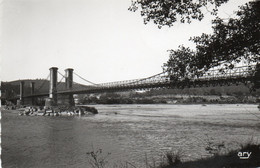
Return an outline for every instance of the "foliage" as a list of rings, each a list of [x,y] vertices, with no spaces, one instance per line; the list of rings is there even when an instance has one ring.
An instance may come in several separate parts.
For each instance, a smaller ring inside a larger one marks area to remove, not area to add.
[[[206,142],[205,149],[209,154],[214,155],[212,156],[219,155],[225,148],[226,150],[226,147],[224,141],[220,143],[216,143],[212,140],[214,139],[207,136],[209,135],[206,135],[207,139],[206,137]]]
[[[170,75],[174,74],[179,77],[185,77],[191,75],[191,71],[192,73],[196,71],[196,65],[194,61],[192,61],[195,57],[196,53],[189,48],[182,46],[180,46],[179,49],[175,50],[169,50],[170,52],[170,56],[168,62],[164,64],[163,69],[164,67],[164,71],[167,71]]]
[[[127,161],[124,162],[112,163],[110,158],[108,157],[112,154],[111,153],[107,153],[105,156],[102,149],[95,150],[92,146],[92,151],[86,153],[88,157],[88,161],[92,168],[111,168],[109,167],[118,168],[138,168],[135,165]]]
[[[213,34],[207,34],[203,33],[201,36],[197,36],[189,39],[196,44],[196,50],[192,50],[188,47],[181,46],[176,50],[170,50],[170,57],[168,61],[164,66],[164,70],[181,77],[188,76],[198,76],[202,74],[209,69],[216,66],[223,65],[222,72],[226,69],[231,69],[238,63],[242,61],[249,63],[260,63],[260,37],[259,39],[260,31],[260,25],[259,21],[260,19],[259,0],[255,2],[250,2],[240,8],[236,13],[237,18],[231,18],[226,21],[218,17],[212,21]]]
[[[190,38],[190,40],[196,44],[196,48],[194,51],[188,47],[182,46],[175,50],[169,50],[170,56],[168,62],[164,64],[163,69],[173,75],[179,77],[184,77],[199,76],[209,69],[213,67],[221,65],[222,67],[221,72],[229,68],[231,69],[238,63],[242,61],[249,63],[255,63],[260,62],[260,31],[259,33],[260,26],[259,22],[260,18],[260,1],[251,1],[240,7],[240,10],[236,12],[236,17],[226,20],[222,19],[217,16],[218,8],[220,6],[224,3],[228,2],[230,0],[200,0],[198,1],[188,0],[133,0],[132,4],[129,8],[130,11],[136,11],[141,7],[141,14],[144,18],[144,23],[146,24],[152,20],[160,29],[163,26],[167,26],[171,27],[175,23],[191,23],[192,20],[202,20],[204,17],[202,10],[207,9],[211,14],[217,17],[212,22],[213,34],[206,34],[204,33],[200,36]],[[213,6],[210,12],[207,7]]]
[[[103,155],[103,153],[102,149],[94,150],[95,149],[91,150],[93,151],[87,152],[88,160],[90,164],[92,167],[93,168],[106,168],[108,164],[108,159],[107,159],[110,154],[111,156],[111,153],[107,153],[106,155]]]
[[[170,151],[164,154],[161,158],[159,165],[154,162],[151,166],[146,157],[145,166],[147,168],[171,168],[175,167],[184,168],[191,168],[198,167],[202,168],[215,167],[213,168],[222,167],[228,167],[232,168],[239,167],[254,167],[259,166],[260,162],[260,145],[257,143],[253,143],[253,141],[246,143],[248,144],[241,145],[240,149],[235,150],[231,150],[227,148],[223,142],[219,144],[213,142],[209,138],[205,145],[206,145],[205,149],[208,153],[212,155],[211,157],[203,158],[197,160],[191,161],[182,162],[181,159],[184,155],[180,151],[176,152]],[[94,150],[87,153],[89,162],[93,168],[107,168],[111,167],[118,168],[139,168],[133,164],[129,162],[111,164],[109,157],[110,153],[103,155],[102,149]],[[251,152],[250,157],[246,160],[238,158],[238,152]]]
[[[149,21],[153,21],[156,25],[157,24],[159,28],[166,25],[170,27],[174,25],[172,24],[176,22],[187,23],[191,23],[191,20],[201,20],[205,17],[202,11],[204,7],[208,10],[207,6],[214,6],[211,12],[210,10],[211,15],[216,15],[218,10],[217,8],[222,4],[228,1],[229,0],[201,0],[197,1],[189,0],[133,0],[131,5],[129,8],[130,11],[137,11],[139,7],[140,9],[141,7],[141,14],[144,18],[144,22],[146,25]]]
[[[175,167],[182,168],[192,168],[196,167],[203,168],[216,168],[223,167],[236,168],[240,167],[247,168],[254,167],[258,167],[260,163],[260,145],[250,144],[248,144],[237,150],[233,150],[228,152],[224,154],[218,154],[208,158],[202,158],[198,160],[192,161],[183,162],[179,164]],[[244,151],[250,152],[252,153],[249,159],[241,159],[237,156],[239,151],[240,153],[241,151],[246,152]],[[173,168],[173,166],[167,165],[165,166],[159,168]]]

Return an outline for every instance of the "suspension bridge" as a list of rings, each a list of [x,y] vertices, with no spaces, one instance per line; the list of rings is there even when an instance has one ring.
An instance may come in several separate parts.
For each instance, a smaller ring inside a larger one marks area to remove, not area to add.
[[[30,94],[24,95],[24,83],[22,80],[20,83],[20,93],[19,98],[21,103],[24,104],[26,100],[30,100],[33,105],[35,98],[43,97],[51,99],[54,103],[54,104],[67,102],[67,104],[73,104],[74,100],[73,99],[73,94],[89,94],[94,93],[115,92],[135,90],[140,90],[158,88],[175,88],[196,87],[219,86],[236,84],[237,85],[242,83],[246,84],[251,83],[258,87],[260,82],[260,63],[255,65],[251,65],[236,67],[232,69],[227,69],[223,70],[217,69],[210,70],[206,72],[201,76],[181,78],[167,72],[164,72],[145,78],[105,83],[100,83],[98,84],[90,81],[77,74],[74,70],[70,68],[66,69],[64,74],[59,71],[57,67],[53,67],[49,69],[51,71],[45,81],[44,79],[39,89],[38,87],[36,93],[33,82],[30,84],[31,90]],[[41,88],[47,81],[49,84],[49,92],[40,92]],[[74,76],[79,78],[88,83],[87,85],[80,84],[73,81]],[[58,82],[58,75],[60,79]]]

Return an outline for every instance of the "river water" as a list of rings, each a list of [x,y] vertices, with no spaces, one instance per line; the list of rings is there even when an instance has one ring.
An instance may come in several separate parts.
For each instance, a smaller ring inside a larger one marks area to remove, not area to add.
[[[107,159],[110,165],[128,162],[133,164],[137,167],[144,167],[145,161],[157,160],[167,151],[180,152],[182,160],[192,160],[208,156],[210,156],[204,147],[210,142],[219,143],[224,142],[227,149],[236,149],[242,144],[250,141],[259,142],[260,138],[260,113],[256,105],[170,105],[92,105],[99,110],[99,115],[75,117],[19,116],[17,111],[2,111],[2,166],[5,168],[13,167],[24,168],[57,168],[61,167],[90,168],[88,155],[85,153],[95,150],[102,149],[102,155],[105,156],[110,153]]]

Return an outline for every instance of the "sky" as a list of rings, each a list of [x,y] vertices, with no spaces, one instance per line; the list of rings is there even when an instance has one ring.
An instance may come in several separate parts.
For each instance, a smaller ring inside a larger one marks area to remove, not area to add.
[[[2,8],[0,28],[1,36],[1,81],[11,81],[21,79],[28,79],[45,78],[48,76],[50,67],[58,67],[59,72],[64,73],[65,68],[73,68],[75,72],[86,79],[96,83],[100,83],[141,78],[148,77],[158,73],[162,72],[162,65],[168,60],[169,54],[166,50],[175,49],[180,45],[195,47],[188,39],[193,36],[198,36],[202,33],[211,33],[211,16],[206,13],[206,18],[202,21],[193,21],[192,24],[185,24],[177,23],[172,28],[164,27],[160,29],[152,23],[145,25],[139,11],[135,12],[128,11],[128,8],[131,4],[131,0],[2,0],[0,8]],[[244,4],[248,0],[230,0],[229,4],[224,5],[220,10],[221,17],[229,17],[238,5]],[[80,83],[87,84],[87,83],[75,77],[74,80]]]

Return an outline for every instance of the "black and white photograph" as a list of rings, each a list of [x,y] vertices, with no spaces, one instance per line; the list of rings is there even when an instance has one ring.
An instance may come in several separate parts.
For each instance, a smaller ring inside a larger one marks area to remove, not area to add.
[[[0,0],[0,75],[1,79],[0,96],[1,103],[0,128],[0,167],[5,168],[260,168],[260,0],[255,0]]]

